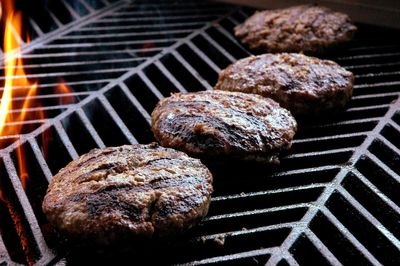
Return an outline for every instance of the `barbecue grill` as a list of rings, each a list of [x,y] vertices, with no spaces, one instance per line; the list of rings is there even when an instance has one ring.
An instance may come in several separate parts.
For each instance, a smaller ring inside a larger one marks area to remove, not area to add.
[[[40,207],[49,181],[60,168],[93,148],[154,141],[150,128],[150,114],[157,102],[171,93],[208,90],[216,83],[218,72],[229,64],[251,53],[233,37],[232,28],[253,13],[253,9],[220,3],[192,1],[168,1],[54,0],[27,19],[32,33],[32,41],[21,46],[27,78],[38,80],[40,93],[35,97],[41,101],[48,118],[24,121],[21,135],[1,136],[0,165],[0,265],[27,264],[45,265],[84,264],[137,264],[142,265],[187,264],[242,265],[352,264],[399,264],[400,257],[400,42],[393,38],[399,34],[398,30],[361,24],[355,39],[347,49],[328,57],[354,73],[356,78],[354,96],[345,113],[317,122],[300,121],[293,147],[278,167],[216,164],[209,166],[214,175],[214,192],[209,214],[200,225],[182,236],[114,249],[102,249],[80,246],[63,238],[48,223]],[[15,151],[21,145],[27,156],[29,178],[24,189],[20,180]],[[50,89],[61,79],[72,88],[72,92],[59,94]],[[49,139],[48,150],[44,156],[43,135]],[[62,100],[73,97],[73,102]]]

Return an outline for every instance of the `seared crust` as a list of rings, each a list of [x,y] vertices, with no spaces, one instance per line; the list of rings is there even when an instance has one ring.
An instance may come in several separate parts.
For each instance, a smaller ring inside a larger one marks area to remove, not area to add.
[[[234,28],[236,37],[253,49],[259,49],[268,52],[322,52],[327,48],[341,44],[351,40],[357,29],[346,14],[336,12],[324,7],[306,5],[302,5],[284,9],[268,10],[257,12],[243,23]]]
[[[237,91],[248,93],[253,93],[274,99],[282,106],[288,109],[295,115],[323,115],[327,113],[342,109],[351,98],[353,89],[354,77],[352,73],[346,70],[333,61],[324,60],[299,54],[291,54],[283,53],[281,54],[265,54],[258,56],[252,56],[240,60],[229,66],[219,74],[219,79],[215,87],[216,90]]]
[[[235,92],[213,91],[205,91],[201,92],[183,94],[178,93],[160,101],[152,113],[152,130],[157,140],[164,146],[184,151],[192,155],[204,158],[215,157],[223,158],[231,157],[242,160],[253,160],[268,163],[279,163],[278,156],[280,152],[291,147],[291,141],[295,133],[297,125],[290,112],[282,108],[273,100],[254,95]]]
[[[212,190],[212,176],[208,169],[197,159],[190,158],[184,153],[170,149],[160,147],[156,144],[136,145],[95,149],[70,163],[52,178],[42,206],[49,221],[61,231],[73,237],[90,240],[102,244],[114,243],[120,240],[129,239],[135,236],[151,237],[155,234],[163,236],[181,232],[193,226],[196,222],[207,214]]]

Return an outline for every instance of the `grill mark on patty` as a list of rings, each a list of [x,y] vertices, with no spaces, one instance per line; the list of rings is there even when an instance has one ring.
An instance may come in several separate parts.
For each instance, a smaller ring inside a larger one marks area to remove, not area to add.
[[[43,202],[43,210],[51,223],[64,232],[78,238],[86,238],[101,244],[109,244],[137,234],[152,237],[156,232],[158,237],[184,231],[192,226],[207,213],[212,191],[212,176],[208,169],[198,160],[189,157],[181,152],[160,147],[156,144],[144,145],[137,144],[128,146],[106,148],[99,150],[91,151],[97,159],[89,161],[83,156],[66,166],[68,174],[58,173],[50,183],[48,191]],[[88,167],[91,173],[87,173],[87,181],[80,183],[78,177]],[[116,165],[124,170],[118,174],[111,170]],[[99,182],[96,176],[103,173],[106,177]],[[114,150],[113,156],[108,156],[110,150]],[[88,164],[80,164],[82,159]]]
[[[244,141],[252,143],[259,142],[261,137],[257,134],[253,135],[248,134],[248,131],[234,124],[231,125],[218,118],[213,117],[209,117],[205,114],[199,114],[195,116],[191,115],[182,115],[176,116],[173,120],[167,121],[165,119],[158,122],[160,127],[165,128],[169,128],[173,129],[167,133],[180,137],[184,140],[181,144],[185,145],[185,141],[192,143],[196,143],[202,146],[203,149],[211,150],[215,148],[224,148],[226,142],[237,142],[240,150],[243,150],[252,146]],[[204,132],[196,131],[185,125],[189,125],[191,124],[204,124],[211,127],[215,130],[220,132],[221,134],[217,135],[210,132]],[[208,137],[213,142],[209,143],[202,142],[204,141],[198,137]],[[226,139],[221,139],[220,136],[222,136]],[[244,146],[241,149],[240,146]],[[215,145],[208,145],[213,144]]]
[[[213,101],[195,101],[197,100],[189,101],[182,102],[174,101],[169,102],[162,107],[161,110],[166,110],[173,109],[179,107],[180,113],[184,113],[189,110],[196,110],[197,112],[190,115],[197,116],[203,116],[207,115],[207,111],[209,112],[216,109],[222,109],[221,113],[225,114],[225,117],[239,117],[245,120],[250,123],[252,128],[256,128],[260,126],[264,127],[260,130],[265,130],[267,129],[265,124],[260,122],[257,118],[254,117],[254,113],[248,110],[244,110],[233,106],[227,106],[215,100]],[[215,123],[218,124],[224,124],[228,126],[232,126],[225,122],[224,123],[220,117],[221,123]],[[248,104],[258,104],[254,101],[249,101]],[[239,125],[232,125],[237,128],[234,129],[239,130]],[[200,113],[199,110],[204,110],[205,114]],[[228,95],[229,98],[234,99],[231,95]],[[186,111],[181,109],[186,108]],[[240,97],[241,95],[237,96]]]
[[[82,184],[93,181],[103,181],[109,177],[110,175],[114,175],[119,174],[124,172],[128,169],[128,165],[120,164],[117,163],[111,164],[104,163],[106,164],[100,164],[99,168],[92,169],[92,170],[84,174],[78,176],[75,180],[81,180],[77,183]],[[171,158],[165,157],[163,158],[156,158],[146,161],[135,166],[135,169],[132,169],[132,175],[141,171],[142,168],[147,168],[157,163],[163,161],[167,161],[164,165],[167,170],[167,167],[177,163],[183,164],[187,164],[187,167],[195,166],[199,166],[199,164],[196,165],[192,163],[188,164],[184,159],[176,158]],[[96,174],[102,174],[105,176],[99,179],[94,179],[90,177]]]
[[[234,29],[235,36],[252,49],[261,49],[267,52],[299,52],[320,53],[329,48],[337,46],[350,40],[357,29],[351,22],[350,18],[345,14],[333,11],[327,8],[309,5],[302,5],[281,9],[260,11],[248,18],[244,23],[237,25]]]
[[[159,201],[161,196],[167,190],[179,190],[177,189],[192,191],[193,183],[191,182],[180,182],[182,183],[172,182],[169,185],[167,181],[159,188],[145,187],[147,188],[141,188],[130,186],[110,186],[94,193],[84,193],[76,194],[66,199],[75,202],[85,202],[86,204],[89,215],[94,216],[99,216],[117,211],[123,214],[137,222],[141,220],[149,221],[154,212],[164,208],[160,207],[158,210],[155,206]],[[122,197],[130,194],[134,195],[138,192],[143,193],[153,192],[154,199],[147,204],[142,206],[142,208],[138,208],[130,202],[125,201]],[[191,199],[189,207],[195,207],[200,205],[199,201],[200,197],[193,196],[192,193],[186,198]],[[171,214],[170,210],[167,214],[164,210],[164,216]],[[147,210],[149,217],[143,215]]]
[[[353,74],[332,61],[320,59],[299,54],[290,53],[283,53],[279,54],[266,54],[244,58],[229,66],[219,74],[219,78],[215,88],[216,90],[237,91],[248,93],[255,93],[263,96],[272,98],[291,111],[294,115],[323,115],[327,112],[339,110],[349,101],[352,93],[354,79]],[[325,105],[327,101],[331,105]]]
[[[122,151],[116,150],[108,150],[101,153],[94,153],[98,150],[93,150],[86,155],[91,155],[85,160],[83,160],[79,162],[76,166],[76,167],[80,167],[85,164],[88,164],[90,162],[106,155],[110,155],[115,153],[119,153]]]
[[[267,161],[279,151],[290,147],[290,142],[296,129],[296,124],[290,113],[280,107],[276,102],[259,96],[232,92],[213,91],[182,94],[175,94],[159,102],[152,114],[152,130],[156,138],[162,145],[182,150],[197,156],[218,155],[231,156],[244,159],[253,157],[261,158],[265,157]]]
[[[180,201],[184,203],[181,207],[180,210],[184,213],[204,204],[203,200],[198,194],[196,195],[185,195],[182,197],[180,197]],[[175,204],[171,204],[171,202],[163,202],[159,208],[152,212],[154,213],[158,213],[157,218],[161,218],[166,217],[177,212],[175,211],[176,206]]]
[[[202,177],[195,177],[185,176],[183,177],[179,177],[172,179],[167,179],[153,180],[153,182],[144,183],[143,185],[123,184],[111,184],[98,190],[94,191],[89,194],[106,193],[113,193],[121,191],[130,192],[143,192],[143,193],[156,190],[162,190],[179,187],[180,186],[184,186],[191,185],[197,187],[198,184],[202,184]]]
[[[109,213],[117,211],[135,221],[140,221],[142,218],[143,209],[138,208],[131,204],[120,199],[117,194],[103,193],[97,194],[89,194],[84,197],[80,197],[80,200],[84,199],[87,207],[88,213],[92,218],[95,216],[101,216],[105,213]]]

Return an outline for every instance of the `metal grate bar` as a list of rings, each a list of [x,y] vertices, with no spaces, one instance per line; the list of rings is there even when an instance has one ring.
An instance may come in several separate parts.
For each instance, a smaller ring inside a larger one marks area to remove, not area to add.
[[[202,59],[217,73],[219,73],[221,70],[210,58],[201,51],[193,44],[188,42],[187,45]]]
[[[114,23],[118,24],[122,22],[131,22],[152,21],[157,21],[168,22],[172,21],[173,22],[180,21],[188,19],[188,20],[203,19],[204,21],[208,21],[216,19],[216,17],[212,15],[205,14],[205,15],[201,14],[198,14],[194,15],[185,15],[170,17],[165,18],[161,18],[157,16],[153,17],[135,18],[104,18],[97,21],[95,25],[103,25],[103,23]]]
[[[318,151],[320,152],[313,151],[305,153],[291,153],[291,154],[286,156],[285,158],[287,159],[300,158],[310,156],[316,156],[330,154],[335,154],[340,153],[351,152],[355,150],[354,148],[341,148],[339,149],[334,149],[323,151]]]
[[[61,28],[63,25],[60,20],[56,17],[52,11],[49,11],[48,15],[49,13],[49,15],[55,23],[58,28]]]
[[[372,64],[356,65],[348,65],[350,66],[344,65],[344,66],[346,69],[351,70],[356,70],[362,68],[380,68],[390,66],[400,66],[400,63],[396,62],[392,62],[394,63],[376,63]]]
[[[377,139],[381,141],[383,143],[389,148],[395,152],[395,153],[400,154],[400,149],[398,148],[385,138],[381,136],[378,136]]]
[[[226,58],[232,62],[235,62],[236,60],[236,58],[234,57],[229,53],[220,45],[211,38],[208,34],[204,33],[202,33],[202,36],[210,43],[220,51]]]
[[[352,196],[349,193],[346,189],[339,185],[338,190],[345,198],[348,202],[356,208],[358,212],[362,214],[368,221],[376,227],[376,229],[380,231],[382,235],[383,235],[395,245],[397,249],[400,249],[400,241],[383,225],[366,209]]]
[[[331,252],[323,243],[312,231],[308,229],[308,230],[305,231],[305,234],[314,245],[320,250],[323,255],[331,265],[343,265],[340,262]]]
[[[297,204],[287,205],[283,207],[282,206],[276,207],[267,208],[263,209],[259,209],[248,211],[232,213],[217,215],[216,215],[205,217],[203,221],[205,222],[217,220],[233,218],[247,216],[251,216],[257,214],[262,214],[274,212],[285,211],[295,209],[312,207],[312,205],[307,203],[299,203]]]
[[[258,257],[260,256],[274,253],[277,249],[278,248],[273,247],[271,248],[264,248],[257,250],[250,251],[239,253],[232,255],[228,255],[210,258],[204,259],[199,261],[195,261],[194,260],[193,265],[206,265],[218,263],[222,263],[226,262],[228,263],[232,261],[233,262],[237,262],[235,261],[239,259],[250,258]],[[188,265],[186,264],[180,264],[183,265]]]
[[[241,52],[247,56],[253,55],[252,54],[241,46],[239,45],[237,45],[236,40],[231,36],[227,30],[220,26],[215,29],[231,41],[235,46],[236,47],[241,50]]]
[[[104,142],[102,140],[94,128],[90,121],[85,114],[81,108],[80,108],[76,111],[87,130],[93,138],[99,148],[104,148],[105,146]]]
[[[35,244],[39,250],[40,254],[52,254],[52,251],[48,248],[46,244],[38,223],[35,216],[28,199],[24,191],[13,162],[9,155],[4,155],[2,156],[4,163],[5,167],[9,176],[9,178],[20,203],[28,223],[30,227],[30,232],[35,241]]]
[[[114,73],[121,75],[119,74],[125,72],[130,69],[128,68],[122,68],[120,69],[107,69],[103,70],[87,71],[66,72],[47,73],[47,74],[42,73],[38,74],[27,75],[28,80],[29,79],[36,79],[46,77],[58,77],[63,76],[63,77],[75,75],[92,74]],[[9,78],[16,79],[22,78],[23,77],[17,76],[13,76]],[[0,77],[0,81],[4,79],[4,77]]]
[[[122,25],[114,26],[110,25],[106,27],[95,27],[91,25],[82,28],[77,31],[71,32],[72,35],[67,35],[63,38],[68,38],[69,36],[73,36],[76,34],[80,35],[84,35],[87,31],[96,32],[101,34],[101,32],[107,32],[112,34],[112,32],[117,30],[120,32],[126,32],[130,33],[133,31],[141,34],[150,31],[148,32],[154,31],[154,24],[150,23],[146,24],[147,23],[142,23],[139,25]],[[204,25],[204,22],[198,22],[194,22],[176,23],[169,23],[157,25],[156,30],[161,31],[159,30],[163,29],[167,30],[171,28],[176,28],[181,29],[188,28],[194,30]]]
[[[52,57],[75,57],[74,59],[79,56],[90,55],[99,56],[99,55],[120,54],[124,54],[124,55],[128,53],[135,54],[142,54],[150,52],[157,52],[161,50],[163,48],[147,48],[145,49],[128,49],[124,50],[102,51],[89,51],[81,52],[77,51],[71,52],[66,52],[51,54],[44,53],[36,54],[27,54],[23,55],[24,60],[25,59],[32,58],[47,58],[51,56]]]
[[[93,12],[94,10],[92,7],[83,0],[78,0],[78,2],[86,8],[89,12]]]
[[[41,69],[49,67],[50,68],[58,67],[63,66],[74,66],[89,65],[94,64],[115,63],[130,62],[134,62],[138,61],[139,63],[143,61],[143,58],[122,58],[120,59],[110,59],[94,61],[75,61],[71,62],[53,63],[36,64],[32,64],[24,65],[24,69],[35,68],[41,68]],[[0,69],[2,69],[1,66]]]
[[[160,38],[164,38],[170,35],[175,36],[175,34],[184,35],[182,34],[187,34],[193,31],[193,27],[192,29],[187,29],[169,30],[161,31],[157,29],[152,31],[147,31],[142,33],[132,32],[102,33],[104,34],[92,33],[94,34],[89,33],[84,35],[76,35],[78,34],[64,36],[58,39],[57,43],[72,42],[70,41],[81,40],[81,38],[85,38],[87,40],[93,39],[96,40],[104,40],[104,38],[116,39],[122,37],[134,37],[135,39],[139,39],[151,37],[153,39]]]
[[[322,208],[321,210],[326,217],[341,231],[342,235],[350,241],[365,257],[371,264],[376,265],[382,265],[381,263],[377,261],[375,257],[363,246],[351,232],[347,230],[339,220],[326,208]]]
[[[0,234],[0,260],[5,261],[11,261],[10,257],[4,244],[4,242]]]
[[[143,72],[139,72],[138,74],[141,79],[157,98],[160,100],[165,97],[163,97],[163,96],[154,85],[147,77]]]
[[[187,91],[175,78],[165,67],[161,62],[156,62],[155,64],[162,73],[163,74],[164,74],[166,78],[172,82],[180,92],[184,93],[188,92]]]
[[[192,73],[195,78],[201,83],[206,90],[212,90],[212,88],[210,84],[206,82],[201,78],[200,77],[201,75],[185,60],[178,52],[174,51],[172,53],[177,60],[191,73]]]
[[[225,8],[215,8],[211,9],[208,7],[204,8],[198,7],[196,9],[190,8],[183,8],[178,10],[174,9],[170,9],[153,11],[142,10],[125,12],[126,11],[116,12],[113,14],[106,17],[105,19],[111,19],[112,21],[121,19],[123,21],[132,19],[136,20],[138,16],[139,17],[146,17],[153,18],[162,19],[168,17],[181,17],[175,15],[182,15],[186,16],[192,14],[199,14],[203,16],[201,13],[207,12],[207,15],[214,14],[218,15],[228,10]],[[103,21],[103,19],[99,21]]]
[[[338,61],[345,60],[365,59],[367,58],[369,59],[374,58],[391,57],[396,56],[400,56],[400,53],[398,52],[394,53],[385,53],[369,54],[357,55],[353,56],[339,57],[337,59]]]
[[[400,176],[390,168],[375,155],[369,151],[366,151],[365,155],[369,157],[372,160],[382,169],[391,176],[391,178],[395,179],[398,182],[400,182]]]
[[[143,116],[147,122],[150,127],[151,124],[151,119],[150,115],[144,108],[138,100],[132,94],[124,83],[120,83],[119,85],[122,90],[131,103],[138,109]]]
[[[365,134],[361,132],[362,133],[353,133],[340,135],[340,137],[336,136],[325,136],[313,138],[296,139],[291,143],[295,144],[302,143],[319,142],[318,143],[325,140],[335,140],[335,141],[341,138],[345,139],[348,138],[350,139],[354,137],[365,136],[367,135]]]
[[[317,125],[310,122],[302,123],[290,153],[282,159],[279,167],[270,170],[260,166],[245,171],[236,165],[229,169],[216,169],[215,192],[208,218],[179,244],[182,258],[172,258],[173,252],[165,255],[165,263],[229,264],[233,263],[247,265],[254,257],[259,263],[297,265],[308,261],[295,249],[307,247],[309,252],[323,263],[346,264],[348,258],[379,265],[387,260],[373,245],[372,241],[389,245],[388,253],[395,255],[392,247],[399,247],[396,241],[391,241],[391,236],[397,237],[395,218],[399,211],[396,189],[400,179],[395,163],[399,156],[399,116],[396,111],[400,105],[398,87],[400,76],[398,46],[366,39],[351,43],[350,51],[341,53],[339,61],[355,71],[357,84],[350,107],[344,114]],[[43,180],[49,180],[54,173],[71,159],[96,147],[153,141],[150,129],[150,113],[158,100],[176,91],[194,91],[208,89],[216,82],[218,72],[230,63],[250,54],[232,35],[232,28],[249,15],[253,11],[220,7],[210,10],[213,5],[192,3],[177,4],[173,3],[118,1],[112,9],[105,1],[106,8],[89,10],[88,20],[64,25],[58,37],[38,36],[45,41],[34,49],[32,54],[24,54],[30,77],[38,76],[43,79],[44,99],[53,100],[51,84],[55,85],[56,73],[65,74],[66,83],[72,85],[79,102],[69,106],[49,103],[52,116],[44,121],[29,121],[38,129],[21,136],[6,136],[11,140],[18,138],[21,144],[30,146],[39,171],[43,172]],[[55,131],[54,139],[60,147],[60,161],[45,160],[36,137],[46,131]],[[366,241],[353,225],[354,221],[343,213],[344,207],[356,209],[355,215],[371,232],[371,241]],[[138,16],[158,16],[157,8],[167,14],[166,19],[158,19],[154,25],[140,17],[128,18],[130,10]],[[55,263],[68,254],[58,254],[59,258],[53,259],[55,255],[50,253],[36,262],[42,264],[51,261]],[[19,144],[14,142],[1,151],[0,155],[12,153]],[[323,233],[318,227],[325,222],[330,225],[331,236]],[[168,40],[163,47],[154,47],[156,40]],[[110,131],[104,130],[102,118],[110,122]],[[86,36],[90,37],[82,45],[73,43]],[[218,247],[214,243],[224,239],[226,244]],[[135,41],[137,47],[121,47]],[[232,11],[224,17],[217,14],[225,11]],[[197,21],[189,19],[198,15],[204,16]],[[346,258],[342,255],[354,251],[354,255]],[[252,181],[242,179],[251,173]],[[44,69],[49,75],[42,75],[39,69]],[[78,48],[75,52],[68,51],[70,47]],[[109,68],[121,70],[108,73]],[[222,178],[229,175],[229,183]],[[206,24],[212,18],[220,19]],[[113,32],[117,39],[110,39]],[[80,143],[79,136],[86,142]],[[92,2],[86,4],[95,7]]]
[[[348,108],[347,111],[349,112],[371,110],[387,110],[388,107],[390,107],[390,104],[384,104],[380,105],[373,105],[369,106],[359,107]]]
[[[389,125],[396,129],[396,130],[400,132],[400,126],[395,123],[391,121],[389,121]]]
[[[382,169],[392,177],[390,178],[392,178],[398,182],[400,182],[400,176],[383,162],[383,161],[374,154],[369,151],[368,151],[364,154],[367,156],[372,160]]]
[[[35,139],[30,139],[29,142],[30,145],[34,154],[35,154],[35,157],[38,161],[40,167],[44,175],[48,182],[51,180],[53,175],[52,174],[41,151],[37,142]]]
[[[61,1],[62,5],[63,3],[64,5],[71,15],[76,21],[77,18],[78,20],[80,16],[76,12],[67,2],[63,1]]]
[[[352,173],[356,175],[358,179],[362,181],[365,184],[371,189],[374,191],[375,195],[376,195],[382,199],[385,203],[389,205],[392,210],[399,214],[400,214],[400,207],[396,204],[381,191],[371,182],[362,175],[357,169],[353,169],[352,172]]]
[[[60,123],[59,122],[55,122],[54,125],[54,127],[62,142],[68,152],[69,156],[74,160],[78,158],[79,158],[79,156],[73,145],[70,140],[64,129]]]
[[[282,257],[285,259],[282,259],[279,263],[286,260],[289,265],[293,266],[297,266],[299,265],[298,263],[289,252],[284,252],[286,253],[282,253]]]
[[[29,19],[29,20],[31,27],[39,37],[44,35],[44,33],[40,28],[36,22],[32,19]]]
[[[55,16],[50,12],[48,13],[56,19],[59,29],[53,31],[34,40],[30,43],[22,47],[21,48],[22,53],[26,53],[31,51],[43,45],[43,44],[51,41],[62,35],[66,34],[91,22],[99,17],[105,16],[108,13],[112,12],[117,9],[121,7],[122,4],[127,4],[123,1],[119,1],[115,3],[110,5],[109,5],[103,9],[97,11],[67,25],[63,26]],[[4,57],[0,57],[0,62],[4,61]]]
[[[349,52],[354,51],[372,50],[377,49],[397,48],[400,47],[399,45],[373,45],[371,46],[354,47],[349,48],[348,50]]]
[[[62,48],[66,48],[70,49],[75,48],[89,48],[107,46],[121,46],[139,44],[145,44],[149,41],[145,40],[134,40],[130,41],[108,42],[92,42],[88,43],[82,42],[77,43],[61,44],[50,44],[45,46],[46,51],[51,51],[52,49],[58,51]],[[177,38],[171,38],[169,39],[164,40],[166,39],[153,40],[153,43],[157,44],[161,44],[170,45],[172,41],[173,42],[177,40]]]
[[[119,117],[114,109],[108,101],[102,94],[101,96],[100,94],[99,99],[104,107],[108,112],[116,124],[120,129],[129,142],[129,143],[134,144],[138,143],[136,139],[131,133],[130,131],[120,117]]]
[[[366,139],[359,149],[355,151],[352,157],[349,161],[355,163],[366,151],[374,139],[375,135],[379,133],[385,125],[385,121],[381,119],[375,127],[370,135],[368,135]],[[347,172],[345,168],[340,171],[340,172],[332,183],[332,185],[326,188],[324,192],[321,196],[316,203],[316,206],[325,206],[326,202],[343,180]],[[281,249],[288,250],[304,231],[304,229],[296,229],[298,230],[293,230],[286,240],[282,244]],[[308,213],[303,217],[302,221],[307,224],[314,218],[318,211],[319,210],[314,209],[310,209]],[[396,102],[389,110],[384,117],[392,117],[396,111],[397,107],[400,103],[398,99]],[[278,262],[279,256],[275,254],[271,257],[271,262]]]
[[[227,232],[210,235],[204,235],[196,240],[200,242],[210,240],[212,240],[227,236],[232,237],[239,236],[247,234],[251,234],[266,231],[271,231],[284,228],[289,228],[300,225],[298,223],[299,222],[290,223],[283,223],[279,224],[260,227],[252,229],[237,231]]]
[[[80,85],[86,85],[96,83],[106,83],[106,84],[110,83],[111,80],[109,79],[99,79],[101,80],[78,81],[70,82],[66,82],[63,84],[70,86],[74,86],[74,88],[77,88],[79,84]],[[53,88],[57,86],[59,84],[57,83],[48,83],[46,84],[37,84],[38,88],[43,90],[43,88]],[[17,86],[13,88],[15,89],[13,90],[24,89],[28,89],[27,87]],[[80,95],[80,93],[85,94],[85,92],[75,92],[70,94],[76,95]],[[0,87],[0,91],[4,91],[4,87]]]
[[[273,194],[296,191],[297,190],[306,190],[316,188],[323,188],[327,185],[325,184],[311,184],[302,186],[286,188],[266,191],[262,191],[247,193],[233,194],[226,196],[221,196],[213,197],[212,200],[213,202],[222,201],[233,199],[244,198],[248,199],[248,198],[262,195]]]

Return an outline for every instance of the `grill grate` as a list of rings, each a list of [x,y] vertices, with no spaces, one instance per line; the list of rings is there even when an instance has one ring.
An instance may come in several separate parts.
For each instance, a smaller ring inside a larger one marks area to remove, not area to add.
[[[232,37],[232,28],[251,14],[251,10],[219,4],[188,2],[181,3],[117,1],[99,9],[86,21],[72,22],[26,46],[24,55],[30,77],[39,79],[43,93],[40,97],[52,99],[46,107],[52,115],[45,121],[30,121],[37,124],[36,128],[19,137],[22,145],[9,141],[1,150],[0,185],[4,201],[0,201],[0,259],[7,262],[46,264],[122,263],[134,259],[142,263],[183,264],[253,265],[262,264],[396,264],[400,259],[399,215],[400,107],[399,93],[400,75],[400,43],[391,38],[397,31],[362,25],[356,39],[349,48],[331,57],[356,74],[356,84],[353,99],[347,111],[340,116],[315,123],[303,121],[290,152],[275,169],[257,165],[212,165],[211,169],[215,177],[215,189],[209,214],[202,224],[184,236],[142,246],[104,252],[75,248],[58,236],[45,219],[40,206],[49,180],[61,167],[92,148],[154,141],[150,129],[150,114],[158,100],[173,92],[207,90],[215,84],[218,72],[229,64],[251,54]],[[52,94],[51,88],[60,76],[73,88],[77,103],[67,106],[57,105],[59,95]],[[15,165],[15,147],[23,145],[28,157],[30,178],[24,192]],[[51,139],[46,160],[43,154],[41,141],[43,134]]]

